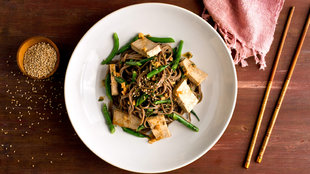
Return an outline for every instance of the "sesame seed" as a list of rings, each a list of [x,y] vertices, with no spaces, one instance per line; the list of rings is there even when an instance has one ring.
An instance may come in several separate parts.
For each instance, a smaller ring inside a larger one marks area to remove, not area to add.
[[[54,69],[57,59],[56,51],[55,50],[50,44],[42,42],[40,42],[28,48],[26,52],[25,51],[24,62],[24,67],[27,74],[34,77],[41,78],[47,75]],[[37,90],[33,90],[34,93]]]

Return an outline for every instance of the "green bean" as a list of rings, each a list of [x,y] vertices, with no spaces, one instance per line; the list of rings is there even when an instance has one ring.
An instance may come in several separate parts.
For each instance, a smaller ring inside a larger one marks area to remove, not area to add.
[[[176,70],[180,61],[181,57],[182,47],[183,49],[183,43],[184,43],[182,39],[179,43],[179,45],[175,59],[172,66],[172,70]]]
[[[130,48],[131,47],[131,43],[135,41],[139,38],[138,35],[136,36],[129,41],[129,42],[124,45],[118,50],[117,54],[120,54],[124,52]]]
[[[184,125],[189,128],[193,130],[194,131],[198,132],[199,130],[199,128],[194,125],[186,120],[181,116],[175,113],[171,113],[173,114],[168,114],[167,116],[174,120],[176,120]]]
[[[181,79],[185,78],[186,76],[183,72],[181,75]]]
[[[148,39],[154,42],[163,43],[170,43],[175,42],[174,39],[169,37],[165,38],[155,37],[147,36]]]
[[[146,116],[147,117],[151,115],[152,115],[153,111],[154,113],[153,109],[147,109]]]
[[[154,104],[158,105],[156,104],[162,104],[171,103],[171,100],[169,99],[165,100],[159,100],[154,102]]]
[[[129,128],[122,127],[123,131],[128,133],[137,137],[144,138],[149,138],[149,136],[143,134],[135,131]]]
[[[156,57],[154,56],[149,58],[143,59],[139,61],[142,65],[149,61],[154,59]]]
[[[127,82],[121,77],[114,76],[115,80],[120,84],[124,83],[127,84]]]
[[[112,123],[110,115],[108,111],[107,105],[104,103],[103,106],[102,111],[107,124],[111,133],[113,134],[115,132],[115,128],[113,124]]]
[[[147,79],[149,79],[153,76],[161,72],[171,64],[167,64],[169,65],[165,65],[161,66],[158,68],[152,71],[147,74]]]
[[[107,64],[114,58],[118,50],[119,46],[119,39],[117,33],[114,33],[113,35],[114,45],[112,50],[107,58],[101,62],[102,65]]]
[[[138,132],[142,130],[143,129],[145,129],[145,127],[142,123],[136,130]]]
[[[131,61],[125,62],[125,64],[133,66],[140,66],[153,59],[154,59],[154,57],[150,57],[150,58],[139,60],[141,61]]]
[[[139,61],[133,62],[135,61],[129,61],[124,63],[127,65],[136,66],[141,66],[142,65]]]
[[[191,109],[191,113],[195,116],[198,121],[200,121],[199,117],[198,116],[193,109],[192,111]]]
[[[133,71],[132,78],[132,82],[136,81],[137,73],[136,71]]]
[[[141,104],[145,101],[147,100],[145,99],[147,99],[149,95],[148,95],[144,93],[145,94],[143,94],[138,98],[135,106],[139,106]]]
[[[175,59],[175,57],[177,53],[177,47],[176,47],[174,48],[173,49],[173,56]]]
[[[112,97],[111,88],[111,77],[109,72],[106,76],[105,81],[106,94],[109,99],[109,100],[113,101]]]
[[[176,56],[177,51],[177,47],[174,47],[172,50],[172,55],[174,61]],[[172,63],[174,62],[173,60]]]

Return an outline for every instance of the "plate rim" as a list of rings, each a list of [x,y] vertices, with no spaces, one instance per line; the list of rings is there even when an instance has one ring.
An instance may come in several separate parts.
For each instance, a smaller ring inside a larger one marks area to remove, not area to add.
[[[227,128],[230,122],[234,112],[236,104],[237,99],[238,87],[238,83],[236,69],[233,59],[228,48],[223,39],[217,31],[207,22],[198,15],[191,11],[182,7],[175,5],[166,3],[154,2],[147,2],[145,3],[139,3],[126,6],[118,9],[114,11],[103,17],[91,26],[87,31],[81,38],[76,45],[72,53],[68,62],[65,74],[64,87],[64,96],[65,104],[68,116],[71,124],[74,130],[80,139],[87,148],[98,157],[109,164],[116,167],[127,171],[139,173],[160,173],[172,171],[186,166],[192,163],[200,158],[208,152],[219,140],[223,135]],[[210,144],[208,148],[207,148],[198,155],[190,160],[180,165],[173,167],[168,168],[164,170],[146,171],[140,171],[128,169],[122,167],[116,164],[114,164],[107,160],[101,157],[91,149],[78,133],[77,129],[73,123],[71,117],[69,113],[66,94],[66,88],[68,81],[68,72],[69,66],[72,61],[72,57],[76,51],[76,48],[80,45],[83,38],[87,36],[95,27],[99,23],[110,16],[120,11],[135,7],[136,6],[145,6],[143,5],[150,6],[154,6],[152,5],[161,6],[172,8],[175,8],[191,15],[207,25],[217,37],[224,46],[230,58],[230,62],[233,68],[234,82],[234,99],[232,105],[232,107],[229,112],[229,117],[225,123],[224,127],[216,137],[214,142]]]

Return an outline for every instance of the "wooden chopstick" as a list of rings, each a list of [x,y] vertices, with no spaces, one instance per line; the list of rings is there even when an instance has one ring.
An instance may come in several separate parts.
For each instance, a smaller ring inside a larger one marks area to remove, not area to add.
[[[304,41],[309,27],[310,21],[310,11],[309,9],[307,20],[303,29],[296,51],[292,62],[287,76],[284,84],[279,98],[273,114],[267,130],[261,147],[256,161],[259,163],[261,163],[262,159],[270,137],[274,126],[280,109],[289,84],[291,78],[299,55]]]
[[[285,28],[283,32],[279,47],[277,53],[276,57],[272,70],[267,87],[265,93],[263,101],[261,105],[261,107],[257,121],[253,134],[252,138],[248,151],[246,160],[244,166],[245,168],[249,168],[251,160],[251,159],[255,145],[259,131],[263,117],[266,106],[270,92],[272,85],[273,81],[280,58],[284,44],[288,31],[291,21],[294,11],[295,7],[294,6],[290,9]]]

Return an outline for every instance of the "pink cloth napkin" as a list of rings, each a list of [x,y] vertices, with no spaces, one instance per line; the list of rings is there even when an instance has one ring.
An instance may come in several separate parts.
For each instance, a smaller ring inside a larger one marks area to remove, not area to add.
[[[208,21],[211,19],[215,22],[214,27],[221,34],[229,49],[233,51],[233,56],[235,64],[241,63],[241,66],[244,67],[248,65],[245,59],[249,57],[254,56],[256,63],[260,65],[260,69],[264,69],[266,66],[265,56],[269,50],[272,43],[277,20],[284,3],[284,0],[203,0],[205,7],[202,17]]]

